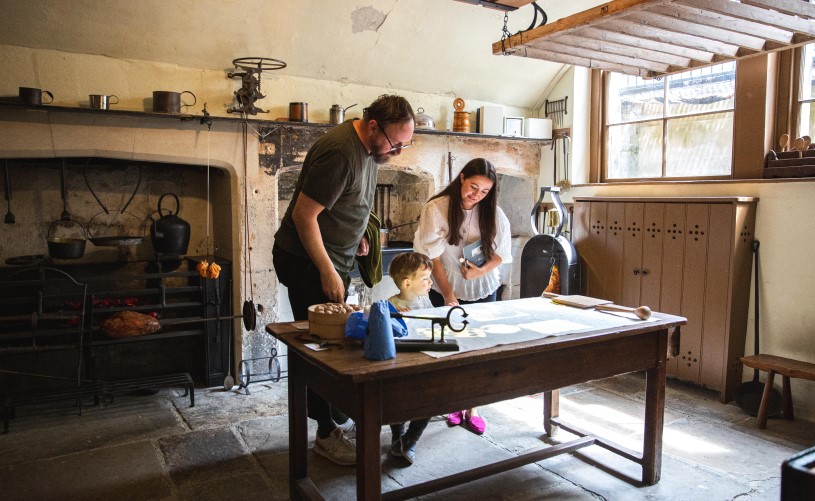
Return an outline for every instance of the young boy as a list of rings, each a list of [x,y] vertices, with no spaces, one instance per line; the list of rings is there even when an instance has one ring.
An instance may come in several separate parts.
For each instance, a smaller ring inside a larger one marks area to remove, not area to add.
[[[433,266],[432,262],[426,255],[414,252],[408,252],[395,256],[389,267],[389,275],[399,289],[399,293],[388,299],[397,310],[404,312],[414,309],[429,308],[433,307],[428,297],[428,293],[432,284],[431,274]],[[429,418],[410,421],[410,423],[391,424],[392,438],[392,445],[390,449],[390,455],[402,458],[410,465],[414,463],[416,455],[416,446],[418,441],[429,422]]]

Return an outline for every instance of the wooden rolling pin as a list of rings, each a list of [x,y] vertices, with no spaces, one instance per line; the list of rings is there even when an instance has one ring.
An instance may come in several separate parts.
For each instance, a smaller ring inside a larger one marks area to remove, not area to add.
[[[632,313],[642,320],[646,320],[651,317],[652,310],[647,306],[640,306],[636,308],[613,304],[601,304],[594,307],[597,310],[615,312],[623,312]]]

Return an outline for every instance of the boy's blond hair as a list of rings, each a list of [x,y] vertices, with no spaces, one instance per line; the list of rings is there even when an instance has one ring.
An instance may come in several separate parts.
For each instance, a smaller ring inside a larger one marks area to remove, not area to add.
[[[433,264],[429,257],[423,254],[415,252],[401,253],[394,257],[389,267],[389,274],[398,288],[404,280],[409,278],[416,272],[425,268],[431,270],[433,269]]]

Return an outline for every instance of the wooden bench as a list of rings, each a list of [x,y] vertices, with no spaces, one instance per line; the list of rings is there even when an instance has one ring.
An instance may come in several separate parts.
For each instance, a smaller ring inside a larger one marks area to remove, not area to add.
[[[781,374],[783,378],[782,394],[783,404],[783,418],[790,420],[794,419],[790,382],[790,378],[801,378],[815,381],[815,364],[799,361],[777,356],[760,354],[742,357],[741,361],[745,366],[767,372],[768,374],[757,416],[759,429],[765,429],[766,425],[769,403],[775,374]]]

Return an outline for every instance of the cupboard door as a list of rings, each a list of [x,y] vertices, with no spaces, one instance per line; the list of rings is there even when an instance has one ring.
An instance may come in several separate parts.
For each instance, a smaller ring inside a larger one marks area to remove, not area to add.
[[[633,307],[640,306],[641,278],[641,273],[643,257],[643,237],[644,203],[626,203],[623,237],[623,246],[622,285],[620,304]]]
[[[725,357],[728,327],[728,295],[731,264],[734,216],[732,204],[712,204],[710,208],[710,219],[708,237],[707,269],[704,296],[704,311],[702,327],[701,364],[700,382],[710,389],[723,390],[722,383],[725,377],[726,363]]]
[[[607,202],[575,202],[575,214],[577,218],[575,226],[575,245],[579,250],[581,262],[583,281],[583,294],[595,297],[604,297],[604,285],[605,275],[604,260],[606,241],[606,224]],[[583,229],[577,232],[577,228]]]
[[[617,304],[621,304],[623,280],[624,234],[625,208],[627,204],[620,202],[608,202],[606,250],[603,263],[606,277],[605,281],[606,287],[602,298],[609,300]]]
[[[660,300],[660,292],[662,283],[663,253],[663,231],[665,208],[665,204],[659,203],[646,203],[644,209],[644,221],[642,257],[642,264],[640,273],[641,285],[639,302],[630,306],[646,305],[655,311],[663,311]]]
[[[708,204],[688,204],[686,213],[685,238],[682,290],[682,308],[681,315],[688,319],[687,325],[682,328],[677,374],[680,379],[696,382],[700,382],[700,370],[702,327],[703,323],[705,280],[707,272],[706,265],[706,256],[708,249],[708,231],[710,207]]]
[[[660,291],[660,311],[671,314],[682,315],[681,307],[683,280],[686,212],[687,204],[673,203],[667,203],[665,209],[663,228],[662,269],[662,285]],[[667,373],[671,376],[677,376],[677,371],[679,356],[684,352],[680,351],[680,355],[669,360],[667,366]],[[685,336],[686,327],[682,327],[680,338],[680,350],[682,341]]]

